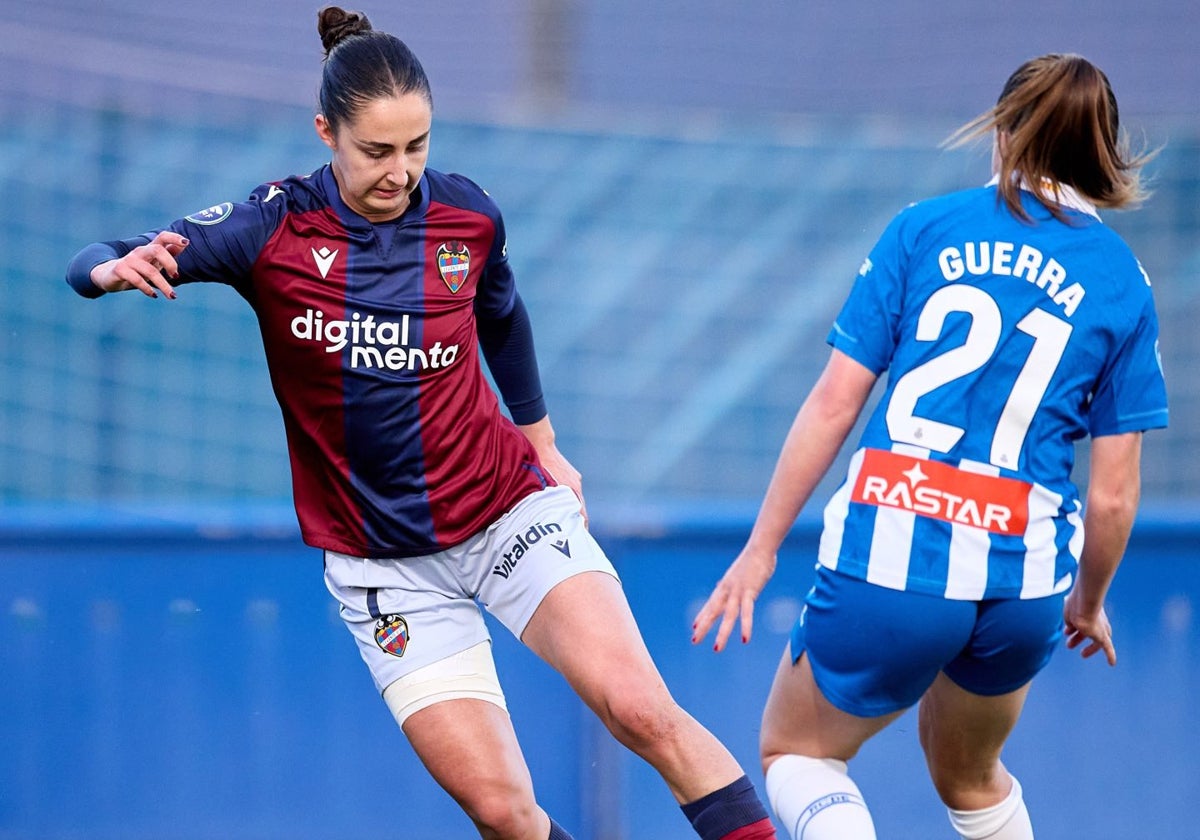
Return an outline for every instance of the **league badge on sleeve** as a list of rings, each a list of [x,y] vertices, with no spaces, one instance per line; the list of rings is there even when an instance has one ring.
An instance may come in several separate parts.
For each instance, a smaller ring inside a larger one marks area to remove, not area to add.
[[[191,222],[202,225],[215,225],[229,217],[232,214],[233,206],[231,202],[225,202],[197,212],[185,217],[185,220]]]
[[[470,255],[469,250],[465,243],[458,241],[451,241],[439,245],[436,254],[438,269],[442,279],[452,293],[457,293],[465,283],[470,269]]]
[[[377,645],[386,653],[399,657],[403,656],[410,638],[409,630],[406,619],[402,615],[396,614],[390,614],[378,618],[375,623],[374,636]]]

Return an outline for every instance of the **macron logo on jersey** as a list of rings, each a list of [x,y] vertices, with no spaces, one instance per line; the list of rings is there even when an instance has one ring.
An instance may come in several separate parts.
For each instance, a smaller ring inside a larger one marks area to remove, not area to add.
[[[1015,479],[969,472],[944,463],[868,448],[851,498],[853,502],[900,509],[952,523],[980,528],[994,533],[1019,536],[1024,534],[1028,523],[1028,501],[1032,486],[1026,482]]]
[[[310,249],[312,255],[322,278],[326,279],[339,252],[338,250],[331,250],[326,246],[322,246],[319,250],[315,248]]]

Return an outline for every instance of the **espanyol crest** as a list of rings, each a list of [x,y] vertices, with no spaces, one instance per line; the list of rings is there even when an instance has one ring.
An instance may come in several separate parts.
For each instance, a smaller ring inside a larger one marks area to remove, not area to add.
[[[458,241],[451,241],[439,245],[436,256],[439,273],[451,292],[456,293],[460,290],[466,281],[470,268],[470,257],[469,250],[465,243]]]
[[[379,618],[375,622],[374,638],[377,644],[384,652],[399,657],[403,656],[410,638],[409,629],[405,618],[398,614],[390,614]]]

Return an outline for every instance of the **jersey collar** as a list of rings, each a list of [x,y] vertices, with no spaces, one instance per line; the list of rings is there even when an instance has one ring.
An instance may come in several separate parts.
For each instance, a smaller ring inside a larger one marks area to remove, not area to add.
[[[1090,215],[1098,220],[1101,220],[1096,206],[1085,198],[1075,189],[1069,185],[1057,183],[1045,178],[1044,182],[1048,194],[1053,197],[1054,201],[1062,207]],[[999,175],[995,175],[985,186],[990,187],[999,185]],[[1032,193],[1027,180],[1021,176],[1021,189]]]
[[[329,205],[334,208],[346,229],[371,230],[375,225],[346,205],[340,194],[337,182],[330,164],[326,164],[319,172],[319,179]],[[401,216],[382,224],[398,224],[410,219],[422,219],[425,215],[430,201],[428,174],[424,172],[418,186],[411,196],[410,205]]]

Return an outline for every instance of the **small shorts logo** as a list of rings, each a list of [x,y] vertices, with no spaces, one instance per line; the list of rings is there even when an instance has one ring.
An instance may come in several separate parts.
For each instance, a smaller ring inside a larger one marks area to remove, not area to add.
[[[538,522],[523,533],[517,534],[508,551],[502,553],[502,561],[493,567],[492,574],[508,579],[526,553],[545,537],[563,532],[562,526],[554,521],[547,525]],[[567,538],[561,537],[551,541],[550,545],[566,557],[571,558],[569,542]]]
[[[465,243],[458,241],[439,244],[436,255],[439,273],[449,289],[453,293],[457,293],[465,283],[470,269],[470,255],[469,250]]]
[[[229,217],[232,213],[233,205],[229,202],[225,202],[205,209],[185,217],[185,220],[202,225],[215,225]]]
[[[399,657],[403,656],[410,638],[410,634],[407,622],[403,616],[398,614],[390,614],[378,618],[375,623],[374,637],[377,644],[383,652]]]

